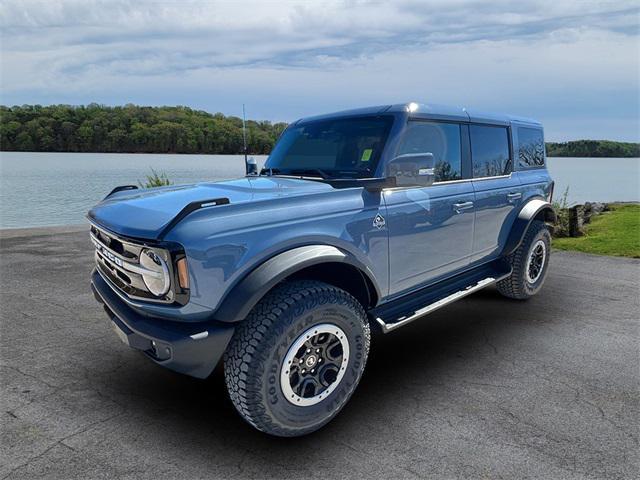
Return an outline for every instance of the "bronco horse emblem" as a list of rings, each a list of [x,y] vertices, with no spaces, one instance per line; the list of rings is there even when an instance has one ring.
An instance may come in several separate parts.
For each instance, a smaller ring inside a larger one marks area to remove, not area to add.
[[[386,224],[386,222],[383,216],[379,214],[377,214],[373,221],[373,226],[378,229],[382,229]]]

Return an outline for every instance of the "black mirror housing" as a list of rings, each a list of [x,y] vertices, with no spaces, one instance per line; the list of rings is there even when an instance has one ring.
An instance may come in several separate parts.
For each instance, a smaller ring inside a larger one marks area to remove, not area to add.
[[[387,166],[386,173],[388,177],[394,177],[396,180],[396,185],[399,187],[420,186],[425,187],[432,185],[435,179],[434,169],[435,165],[433,153],[429,152],[421,153],[404,154],[396,157],[389,162]]]

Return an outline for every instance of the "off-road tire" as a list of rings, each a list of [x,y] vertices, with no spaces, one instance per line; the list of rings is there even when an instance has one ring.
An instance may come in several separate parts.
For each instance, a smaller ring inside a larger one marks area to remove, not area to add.
[[[498,282],[497,285],[498,291],[503,295],[512,299],[525,300],[536,294],[542,286],[547,274],[550,255],[551,236],[547,227],[543,221],[534,220],[530,225],[521,244],[516,251],[507,257],[508,262],[512,265],[512,274],[507,278]],[[539,241],[544,244],[545,254],[541,272],[538,277],[534,282],[530,282],[527,277],[527,270],[528,260],[532,253],[532,249],[539,245]]]
[[[245,321],[239,325],[224,355],[224,369],[226,385],[232,402],[242,417],[257,429],[272,435],[287,437],[304,435],[319,429],[335,417],[352,395],[364,371],[370,344],[370,329],[364,309],[355,298],[343,290],[323,282],[303,280],[283,283],[268,294],[255,306]],[[281,370],[286,354],[301,334],[310,328],[322,324],[335,324],[346,334],[350,353],[345,361],[346,369],[344,375],[331,392],[317,404],[309,406],[301,406],[293,404],[285,398],[280,381]]]

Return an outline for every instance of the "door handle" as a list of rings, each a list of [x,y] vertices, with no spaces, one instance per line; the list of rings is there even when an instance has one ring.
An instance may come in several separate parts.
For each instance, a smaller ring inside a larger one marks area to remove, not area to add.
[[[507,198],[509,202],[516,201],[514,200],[518,200],[522,197],[522,193],[518,192],[512,192],[507,194]]]
[[[469,201],[465,202],[457,203],[453,204],[453,207],[456,212],[457,213],[461,213],[466,210],[473,208],[474,204],[473,202]]]

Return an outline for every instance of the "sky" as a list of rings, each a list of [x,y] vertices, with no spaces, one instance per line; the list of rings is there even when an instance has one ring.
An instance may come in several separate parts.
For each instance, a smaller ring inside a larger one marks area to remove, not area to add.
[[[0,4],[0,103],[6,105],[35,104],[100,104],[184,105],[201,110],[239,116],[245,103],[248,118],[281,121],[355,107],[410,102],[446,104],[532,117],[544,123],[547,140],[560,141],[583,138],[640,141],[640,5],[635,1],[576,1],[551,0],[489,1],[462,0],[310,1],[131,1],[61,0],[53,1],[3,0]]]

